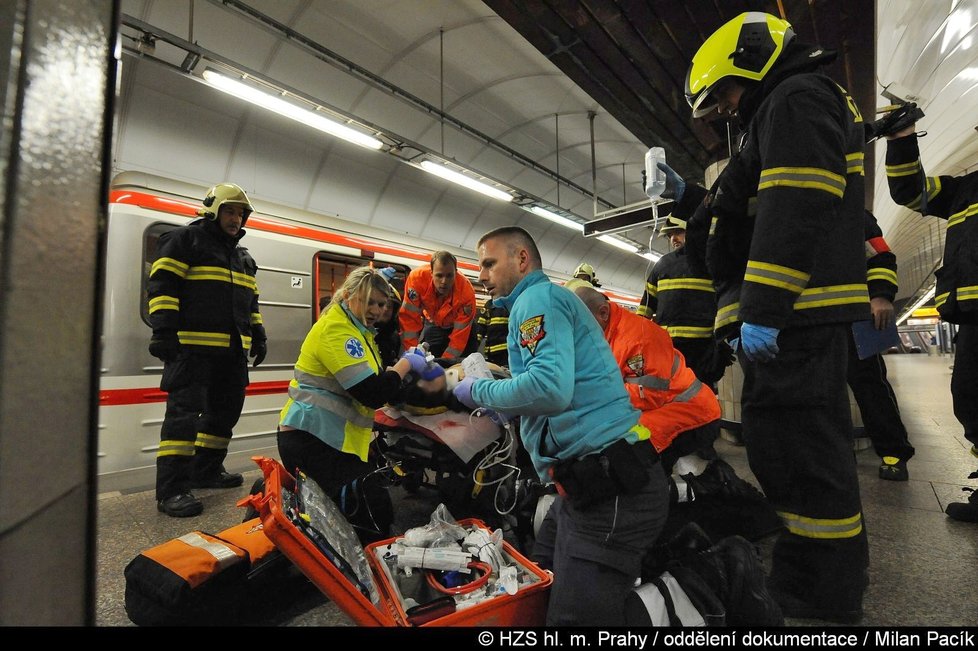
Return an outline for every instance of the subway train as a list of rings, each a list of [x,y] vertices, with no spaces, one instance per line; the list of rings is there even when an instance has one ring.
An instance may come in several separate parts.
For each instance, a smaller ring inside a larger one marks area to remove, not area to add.
[[[195,218],[204,189],[144,173],[124,172],[116,176],[110,189],[104,316],[101,343],[102,364],[99,396],[98,453],[99,491],[131,492],[152,486],[166,395],[159,387],[163,364],[148,353],[149,330],[146,285],[160,235]],[[394,284],[400,289],[409,270],[428,261],[433,250],[447,248],[402,234],[255,201],[256,211],[247,221],[247,237],[241,241],[257,261],[261,311],[268,336],[268,357],[260,367],[251,369],[245,404],[230,446],[226,466],[230,469],[251,469],[251,455],[276,455],[275,431],[279,412],[285,402],[288,384],[302,340],[318,315],[319,298],[331,295],[352,269],[367,264],[398,269]],[[460,271],[472,281],[480,305],[487,297],[478,281],[478,267],[471,253],[454,248]],[[635,306],[639,297],[613,293],[612,298],[624,305]]]

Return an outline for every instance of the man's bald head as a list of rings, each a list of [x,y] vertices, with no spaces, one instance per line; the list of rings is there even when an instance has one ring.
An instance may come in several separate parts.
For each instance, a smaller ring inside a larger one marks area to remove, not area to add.
[[[582,300],[602,328],[602,330],[606,329],[610,319],[610,306],[607,296],[588,285],[577,286],[573,291]]]

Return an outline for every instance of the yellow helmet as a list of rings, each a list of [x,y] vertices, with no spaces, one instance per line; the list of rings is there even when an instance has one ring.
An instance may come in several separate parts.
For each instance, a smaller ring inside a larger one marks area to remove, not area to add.
[[[693,117],[702,117],[714,109],[718,101],[711,95],[718,82],[727,77],[733,76],[756,81],[763,79],[795,34],[789,22],[772,15],[761,12],[746,12],[727,22],[707,39],[694,56],[686,78],[685,87],[686,98],[693,111]]]
[[[575,270],[572,276],[575,278],[582,275],[586,276],[586,280],[592,284],[596,280],[595,273],[593,266],[587,263],[581,263]]]
[[[210,188],[202,202],[204,207],[197,210],[197,214],[211,220],[216,220],[222,204],[240,204],[244,206],[244,212],[242,222],[242,227],[254,209],[247,195],[241,187],[232,183],[221,183]]]
[[[669,216],[664,224],[659,231],[660,235],[667,236],[676,231],[685,231],[687,228],[687,221],[671,216]]]

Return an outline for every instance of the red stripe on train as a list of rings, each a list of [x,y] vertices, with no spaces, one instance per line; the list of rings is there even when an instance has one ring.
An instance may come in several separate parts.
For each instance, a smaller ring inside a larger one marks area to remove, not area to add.
[[[247,227],[262,231],[287,235],[317,241],[326,242],[363,250],[400,256],[426,262],[430,261],[430,254],[410,251],[325,231],[312,227],[287,224],[269,219],[253,214],[248,220]],[[162,197],[142,192],[116,190],[110,193],[110,203],[128,204],[167,213],[189,217],[196,217],[197,206],[191,203]],[[474,271],[480,271],[477,265],[459,260],[459,266]]]
[[[115,406],[161,402],[165,402],[168,394],[156,388],[137,388],[133,389],[113,389],[99,391],[99,406]],[[287,393],[289,381],[280,381],[256,382],[250,384],[246,390],[246,396],[267,395],[272,394]]]

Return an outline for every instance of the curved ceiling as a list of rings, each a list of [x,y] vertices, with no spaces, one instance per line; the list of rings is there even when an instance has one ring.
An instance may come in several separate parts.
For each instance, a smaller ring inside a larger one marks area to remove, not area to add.
[[[500,225],[521,224],[538,240],[547,270],[564,278],[583,260],[593,264],[606,288],[633,295],[641,293],[649,261],[529,213],[524,208],[541,204],[581,224],[610,209],[647,202],[640,185],[644,154],[653,144],[665,146],[668,160],[687,178],[702,179],[705,166],[725,155],[727,126],[719,121],[692,121],[681,90],[686,67],[699,42],[726,20],[743,10],[783,11],[804,39],[840,49],[839,61],[828,72],[853,92],[866,114],[873,111],[882,86],[895,80],[922,96],[931,137],[921,143],[927,171],[957,173],[976,165],[975,104],[977,0],[877,0],[877,80],[872,73],[873,0],[685,0],[582,0],[574,3],[551,0],[123,0],[123,64],[114,151],[114,171],[143,171],[201,186],[228,179],[243,185],[254,198],[410,234],[470,251],[483,232]],[[365,150],[224,94],[201,81],[206,68],[251,76],[288,93],[290,101],[314,105],[383,141],[381,151]],[[874,185],[876,213],[901,263],[901,294],[914,291],[926,278],[910,269],[927,266],[939,252],[941,225],[897,209],[888,198],[879,144]],[[512,203],[490,199],[425,173],[416,164],[427,158],[455,163],[509,192]],[[653,230],[646,224],[615,235],[642,249],[649,245]],[[921,247],[921,233],[934,233],[935,247]],[[662,253],[666,243],[659,238],[651,242]]]

